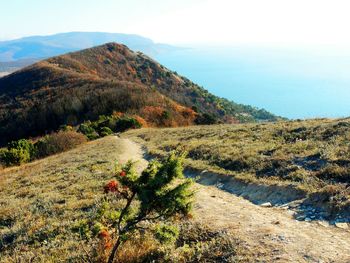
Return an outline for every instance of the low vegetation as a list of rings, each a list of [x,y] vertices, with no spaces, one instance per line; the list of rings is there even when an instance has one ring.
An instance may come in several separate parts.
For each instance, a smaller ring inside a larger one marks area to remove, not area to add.
[[[22,139],[8,143],[7,148],[0,149],[0,164],[3,166],[9,166],[20,165],[38,159],[69,150],[87,141],[86,139],[93,140],[107,136],[117,132],[123,132],[127,130],[141,128],[144,123],[141,118],[127,116],[120,113],[114,113],[113,115],[109,116],[100,115],[97,121],[88,121],[81,124],[75,128],[74,127],[65,125],[61,126],[59,131],[35,140],[35,142],[31,140]]]
[[[0,262],[91,262],[98,257],[103,258],[107,257],[112,244],[109,239],[113,235],[112,228],[104,221],[100,220],[90,229],[90,221],[100,215],[107,220],[114,220],[118,218],[118,211],[113,211],[115,207],[122,207],[126,200],[122,197],[116,198],[115,184],[107,183],[116,180],[116,172],[121,179],[121,170],[117,173],[115,169],[115,161],[123,158],[124,154],[130,147],[114,137],[110,136],[87,143],[67,152],[52,156],[18,167],[9,168],[0,172]],[[142,225],[126,239],[117,251],[116,262],[200,262],[204,260],[208,262],[235,262],[240,257],[240,239],[224,230],[217,231],[204,224],[194,223],[190,218],[183,220],[175,218],[170,226],[166,221],[157,223],[151,232],[142,229],[151,225],[146,223]],[[137,200],[126,218],[133,218],[133,212],[137,213],[141,204]],[[136,162],[136,169],[140,170],[139,166]],[[147,173],[156,171],[151,169]]]
[[[147,146],[151,154],[161,156],[172,150],[179,149],[188,151],[187,166],[197,169],[201,171],[206,170],[223,174],[228,174],[242,181],[249,183],[290,185],[311,195],[313,199],[330,203],[334,209],[346,210],[350,208],[350,165],[349,161],[350,137],[350,119],[335,120],[323,119],[303,121],[288,121],[273,123],[226,125],[218,125],[182,128],[160,129],[144,129],[128,132],[126,135],[134,138]]]
[[[87,139],[83,134],[73,131],[59,131],[59,132],[48,135],[38,140],[34,145],[35,158],[42,158],[72,149],[81,144],[86,143]]]
[[[9,166],[20,165],[37,159],[42,158],[65,151],[72,149],[77,146],[87,141],[87,137],[82,134],[72,130],[70,131],[60,131],[56,133],[51,134],[39,139],[35,142],[25,139],[21,139],[17,141],[10,142],[7,147],[0,150],[0,163],[4,166]]]
[[[123,132],[130,129],[135,129],[140,128],[145,125],[145,121],[141,118],[129,116],[126,116],[120,113],[114,113],[113,115],[107,116],[103,115],[99,116],[98,120],[94,121],[87,121],[83,123],[78,127],[77,131],[87,136],[91,140],[107,136],[113,134],[111,133]]]
[[[182,167],[182,157],[178,157],[173,153],[162,162],[152,161],[144,171],[139,175],[135,169],[133,163],[129,162],[119,169],[117,169],[117,180],[112,180],[104,186],[104,190],[109,196],[94,216],[90,218],[90,222],[84,220],[77,223],[72,229],[84,237],[89,238],[94,235],[98,237],[101,244],[96,248],[99,250],[94,253],[97,257],[90,256],[90,259],[100,262],[108,261],[110,263],[114,262],[114,259],[125,242],[135,235],[142,236],[147,232],[153,233],[155,238],[161,243],[174,243],[178,236],[178,231],[176,226],[170,224],[169,219],[177,218],[188,215],[192,206],[192,201],[191,180],[183,178]]]

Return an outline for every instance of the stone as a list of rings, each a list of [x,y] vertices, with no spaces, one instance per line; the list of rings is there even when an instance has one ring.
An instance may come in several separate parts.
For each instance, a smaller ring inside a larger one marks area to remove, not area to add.
[[[295,218],[298,220],[304,220],[305,218],[305,216],[304,215],[300,215]]]
[[[329,224],[327,222],[323,221],[318,221],[318,224],[324,227],[329,227]]]
[[[342,223],[339,222],[335,223],[335,226],[342,229],[348,229],[349,227],[347,223]]]
[[[297,213],[295,211],[291,210],[287,210],[287,213],[292,216],[293,216]]]
[[[272,204],[269,202],[267,202],[260,205],[262,207],[272,207]]]

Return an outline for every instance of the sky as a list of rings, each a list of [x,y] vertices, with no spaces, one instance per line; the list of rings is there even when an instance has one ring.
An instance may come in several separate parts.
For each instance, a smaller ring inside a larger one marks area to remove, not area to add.
[[[173,44],[185,43],[208,44],[222,44],[227,45],[241,43],[247,43],[295,45],[350,45],[350,34],[348,34],[350,1],[346,0],[122,0],[0,0],[0,40],[12,39],[32,35],[43,35],[73,31],[96,31],[122,33],[132,33],[149,37],[157,42]]]

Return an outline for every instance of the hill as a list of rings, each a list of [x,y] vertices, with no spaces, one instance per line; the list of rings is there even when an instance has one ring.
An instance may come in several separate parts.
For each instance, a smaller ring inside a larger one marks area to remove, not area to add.
[[[4,62],[0,62],[0,77],[7,75],[15,71],[25,67],[34,63],[38,61],[38,59],[20,59],[20,60]]]
[[[121,44],[110,43],[104,45],[44,60],[0,79],[0,142],[4,143],[10,140],[31,136],[36,136],[56,129],[63,124],[75,125],[85,120],[92,120],[97,119],[99,115],[119,112],[140,117],[150,126],[182,126],[197,123],[213,122],[217,119],[223,122],[261,121],[277,120],[276,116],[264,110],[256,109],[249,106],[241,105],[216,97],[187,79],[172,72],[142,53],[133,51]]]
[[[165,44],[155,43],[150,39],[137,35],[116,33],[94,32],[69,32],[45,36],[33,36],[7,41],[0,41],[0,73],[4,72],[2,75],[9,72],[10,73],[32,64],[40,60],[50,57],[64,54],[68,52],[76,51],[110,42],[117,42],[128,46],[132,49],[152,56],[164,52],[179,49],[176,47]]]
[[[150,55],[158,53],[163,51],[176,49],[178,48],[165,44],[161,44],[155,43],[150,39],[137,35],[116,33],[94,32],[69,32],[67,33],[63,33],[45,36],[36,36],[26,37],[18,39],[6,41],[0,41],[0,62],[6,62],[30,59],[35,59],[37,60],[63,54],[68,52],[82,50],[80,49],[88,48],[110,42],[117,42],[129,46],[131,49],[145,53]]]
[[[18,167],[0,170],[0,262],[77,262],[104,262],[96,259],[96,252],[102,253],[97,238],[92,237],[87,240],[80,234],[73,231],[76,226],[92,218],[108,205],[115,205],[106,200],[112,200],[111,196],[106,196],[102,189],[108,181],[115,178],[115,162],[124,163],[129,160],[138,161],[138,170],[143,169],[147,163],[142,157],[143,153],[141,147],[130,141],[113,136],[109,136],[102,139],[84,144],[70,151],[56,155]],[[180,232],[176,245],[163,244],[154,239],[151,235],[145,235],[134,232],[130,242],[123,243],[123,248],[118,255],[118,262],[130,263],[135,262],[196,262],[200,259],[204,258],[210,262],[236,262],[241,244],[234,232],[210,227],[210,222],[201,222],[199,215],[197,220],[175,220]],[[247,258],[253,253],[259,254],[253,249],[240,256]]]
[[[111,196],[103,195],[103,188],[108,181],[115,178],[115,161],[123,163],[130,159],[137,161],[140,169],[145,165],[143,147],[127,139],[109,136],[102,139],[83,144],[72,150],[21,166],[0,170],[0,262],[102,262],[93,260],[99,241],[92,237],[88,239],[84,238],[84,230],[88,221],[96,217],[96,213],[106,212],[106,204],[113,205]],[[187,220],[178,219],[173,222],[179,228],[179,236],[174,244],[161,244],[150,235],[144,234],[144,228],[134,232],[131,239],[123,244],[118,257],[120,262],[128,263],[135,262],[305,262],[306,257],[311,262],[349,262],[350,238],[348,231],[330,226],[326,221],[307,222],[296,220],[290,213],[290,209],[262,207],[255,205],[239,196],[222,191],[213,186],[195,184],[196,194],[193,216]],[[211,130],[204,126],[204,130],[211,133],[222,130],[222,126],[210,126]],[[195,128],[182,128],[181,132],[191,134]],[[73,232],[77,225],[82,227],[80,234]],[[172,129],[166,139],[175,134],[178,129]],[[212,181],[208,180],[199,183],[206,184],[215,181],[215,176]],[[158,129],[160,133],[167,135],[166,131]],[[138,133],[147,131],[139,129]],[[159,135],[155,133],[157,140]]]

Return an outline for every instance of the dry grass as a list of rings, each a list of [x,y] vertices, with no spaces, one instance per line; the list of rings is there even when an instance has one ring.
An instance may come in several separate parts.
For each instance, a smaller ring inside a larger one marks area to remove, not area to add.
[[[85,217],[87,212],[93,209],[102,197],[102,186],[112,175],[115,160],[117,160],[119,152],[117,142],[110,137],[103,140],[88,143],[76,149],[28,164],[3,170],[0,175],[0,244],[1,262],[28,262],[32,259],[36,262],[67,261],[79,261],[80,256],[84,254],[82,247],[71,231],[71,227],[74,221]]]
[[[153,129],[145,129],[130,131],[125,135],[145,145],[151,154],[161,156],[174,149],[180,149],[188,151],[187,165],[192,168],[230,175],[249,183],[291,185],[308,193],[324,192],[330,184],[336,188],[347,188],[342,192],[345,199],[350,200],[350,191],[348,187],[350,180],[350,119],[335,120],[327,119],[316,119],[304,121],[288,121],[273,123],[200,126],[181,128]]]
[[[21,166],[4,169],[0,173],[0,262],[84,262],[88,259],[98,262],[105,256],[94,238],[87,242],[71,229],[78,221],[90,218],[102,203],[105,196],[102,190],[104,185],[113,175],[114,165],[116,160],[126,161],[125,152],[133,151],[126,145],[112,137],[105,138],[84,144],[75,149]],[[235,262],[237,238],[225,232],[212,230],[203,226],[188,222],[184,224],[180,223],[181,231],[180,237],[176,244],[170,245],[161,245],[151,236],[140,233],[136,234],[124,244],[119,252],[119,262],[173,262],[214,262],[220,259],[226,259],[219,262]],[[229,247],[230,252],[224,251]]]

